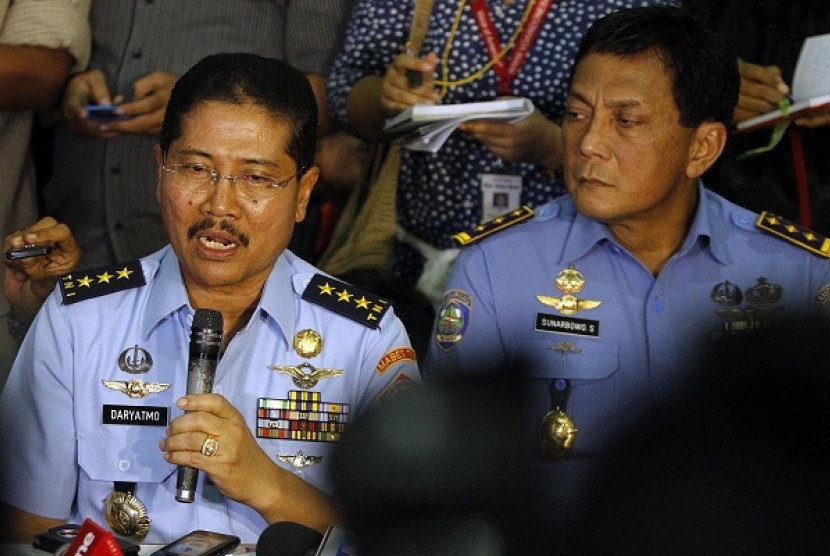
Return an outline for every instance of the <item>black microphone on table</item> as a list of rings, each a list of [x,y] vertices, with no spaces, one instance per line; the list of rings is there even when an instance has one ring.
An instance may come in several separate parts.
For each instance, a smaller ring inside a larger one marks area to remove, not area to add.
[[[187,382],[187,394],[202,393],[211,393],[222,341],[223,327],[223,318],[221,312],[211,309],[196,309],[191,328]],[[175,500],[189,504],[194,501],[198,475],[198,469],[179,465],[178,470]]]
[[[314,553],[322,541],[322,535],[315,530],[295,522],[281,521],[269,525],[260,536],[257,542],[255,552],[257,556],[303,556]]]

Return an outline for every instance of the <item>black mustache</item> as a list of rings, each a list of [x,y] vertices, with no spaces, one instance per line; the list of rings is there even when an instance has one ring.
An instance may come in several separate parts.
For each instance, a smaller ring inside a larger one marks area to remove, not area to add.
[[[250,241],[249,237],[244,233],[239,231],[233,224],[226,220],[221,220],[219,223],[219,229],[232,235],[238,244],[244,247],[248,246]],[[198,232],[216,227],[216,220],[213,218],[206,218],[189,227],[187,233],[188,240],[193,239]]]

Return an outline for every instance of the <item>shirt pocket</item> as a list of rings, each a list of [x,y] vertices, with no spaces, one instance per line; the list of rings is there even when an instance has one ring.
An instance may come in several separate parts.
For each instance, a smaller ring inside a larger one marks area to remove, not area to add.
[[[619,351],[618,346],[585,344],[583,348],[575,344],[569,344],[561,349],[554,349],[550,341],[539,341],[535,347],[537,351],[535,361],[531,364],[523,367],[520,372],[524,377],[541,379],[562,378],[577,381],[592,381],[609,379],[616,373],[619,367]]]
[[[542,415],[551,409],[551,401],[550,390],[553,379],[568,379],[570,389],[566,405],[566,411],[574,420],[578,427],[592,428],[599,425],[605,419],[619,409],[622,384],[620,371],[619,348],[614,345],[594,344],[590,342],[569,343],[566,349],[552,349],[551,341],[539,341],[534,347],[537,351],[531,362],[520,371],[521,375],[528,379],[533,392],[529,393],[534,402],[533,414]]]
[[[142,483],[161,483],[176,470],[176,466],[165,461],[158,444],[165,436],[165,427],[143,428],[137,431],[131,426],[131,432],[120,432],[116,434],[109,432],[80,434],[78,440],[78,461],[79,465],[92,482],[100,481],[110,483],[110,490],[114,481]]]

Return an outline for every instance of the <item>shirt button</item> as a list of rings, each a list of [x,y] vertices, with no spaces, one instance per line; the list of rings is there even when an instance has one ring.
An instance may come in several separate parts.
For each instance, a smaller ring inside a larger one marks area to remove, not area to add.
[[[121,170],[120,166],[113,166],[112,168],[111,166],[110,172],[114,175],[120,175],[121,171]]]
[[[133,58],[138,59],[142,57],[143,55],[143,51],[141,47],[137,47],[132,50],[131,54]]]
[[[741,215],[740,220],[741,223],[744,224],[749,224],[753,221],[752,220],[748,215]]]
[[[658,313],[663,311],[665,307],[664,301],[659,299],[654,301],[653,306],[653,310]]]
[[[122,472],[126,472],[130,467],[130,463],[129,460],[125,459],[120,459],[117,464],[118,469]]]
[[[666,392],[664,391],[668,390],[669,384],[668,378],[664,377],[659,377],[656,382],[656,386],[657,390],[661,392]]]

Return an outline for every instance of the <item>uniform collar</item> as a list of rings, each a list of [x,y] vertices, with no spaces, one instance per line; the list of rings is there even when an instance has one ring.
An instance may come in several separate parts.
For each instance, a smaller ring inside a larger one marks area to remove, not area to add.
[[[716,261],[722,264],[732,264],[734,260],[729,243],[729,239],[735,232],[731,218],[746,219],[746,214],[723,214],[727,207],[724,203],[718,201],[719,197],[699,183],[699,204],[696,216],[684,247],[684,252],[690,244],[690,238],[699,240],[704,248],[708,243],[708,250]]]
[[[151,331],[163,321],[182,309],[186,311],[189,323],[194,312],[190,305],[181,274],[179,259],[169,245],[157,253],[143,260],[145,272],[148,276],[154,276],[149,297],[144,325],[145,334],[149,335]],[[277,324],[284,332],[287,338],[291,338],[294,332],[295,313],[294,290],[298,287],[296,283],[301,276],[295,276],[292,267],[292,256],[286,250],[278,259],[267,280],[258,306],[251,319],[259,318],[260,313],[275,320]]]
[[[144,330],[145,336],[149,336],[153,329],[184,306],[190,309],[186,292],[181,275],[178,258],[169,244],[161,250],[143,260],[146,274],[153,277],[147,308],[145,315]]]
[[[603,224],[593,219],[585,217],[576,211],[571,196],[567,195],[561,199],[560,205],[561,209],[560,215],[565,218],[572,217],[572,222],[561,253],[560,263],[566,263],[578,260],[584,256],[596,245],[604,241],[614,241],[607,227]]]
[[[292,338],[295,332],[296,312],[296,296],[297,282],[301,276],[294,271],[294,255],[287,250],[280,255],[265,284],[257,313],[261,313],[265,316],[273,319],[288,339]]]
[[[720,209],[719,205],[713,201],[712,194],[698,182],[698,204],[689,230],[681,247],[674,257],[682,257],[698,244],[703,248],[709,245],[709,251],[715,259],[724,264],[729,263],[732,259],[727,240],[729,233],[729,220],[718,213]],[[573,223],[563,247],[560,263],[577,260],[585,255],[597,244],[607,241],[617,244],[607,226],[593,219],[585,217],[577,212],[569,195],[561,199],[561,215],[572,214]]]

